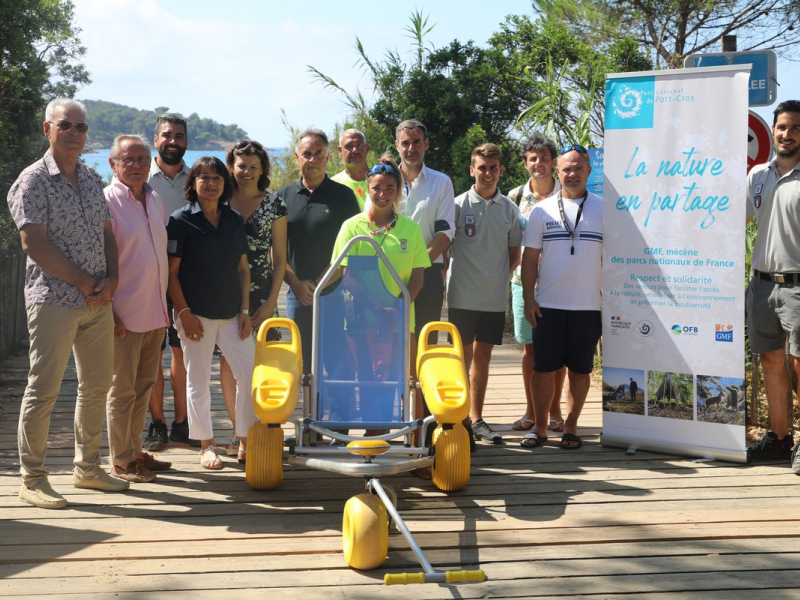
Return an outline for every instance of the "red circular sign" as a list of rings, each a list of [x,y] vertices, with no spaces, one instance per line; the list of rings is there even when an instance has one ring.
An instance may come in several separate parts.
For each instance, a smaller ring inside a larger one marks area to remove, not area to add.
[[[758,115],[754,111],[749,111],[748,124],[748,146],[747,169],[748,173],[753,166],[765,163],[770,160],[772,153],[772,133],[770,128],[766,122]]]

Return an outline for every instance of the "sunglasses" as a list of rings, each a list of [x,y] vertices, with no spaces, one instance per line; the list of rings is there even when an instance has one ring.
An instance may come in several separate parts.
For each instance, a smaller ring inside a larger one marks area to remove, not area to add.
[[[582,154],[588,154],[588,150],[584,147],[576,144],[574,144],[563,147],[560,153],[562,155],[573,150],[578,152]]]
[[[259,142],[255,141],[247,140],[241,140],[235,144],[234,147],[235,150],[243,150],[251,146],[259,150],[264,150],[263,146]]]
[[[388,174],[397,177],[401,176],[395,168],[388,164],[381,163],[374,166],[368,171],[367,177],[380,174]]]
[[[71,131],[73,127],[77,128],[79,133],[85,133],[89,130],[89,125],[83,122],[75,123],[65,120],[57,122],[48,122],[57,126],[60,131],[66,132]]]

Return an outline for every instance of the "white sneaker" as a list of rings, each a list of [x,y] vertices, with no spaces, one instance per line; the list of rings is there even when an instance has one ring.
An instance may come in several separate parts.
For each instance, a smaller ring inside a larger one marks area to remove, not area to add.
[[[118,492],[127,490],[130,486],[129,482],[112,476],[108,474],[101,468],[97,467],[94,472],[94,476],[88,476],[75,469],[73,473],[72,483],[75,488],[94,489],[103,491]]]
[[[39,508],[58,509],[66,507],[67,502],[61,495],[54,491],[47,480],[41,486],[35,489],[30,489],[23,483],[20,488],[19,499]]]

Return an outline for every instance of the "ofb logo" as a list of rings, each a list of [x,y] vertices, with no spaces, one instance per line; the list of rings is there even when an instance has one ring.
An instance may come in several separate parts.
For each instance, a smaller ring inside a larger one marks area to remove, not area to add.
[[[689,336],[697,336],[699,332],[698,327],[689,325],[682,326],[678,324],[672,326],[671,330],[674,335],[678,336],[682,334]]]
[[[636,328],[638,334],[642,337],[649,337],[653,335],[655,331],[653,324],[647,320],[643,320],[638,323]]]
[[[644,129],[653,127],[654,117],[654,103],[655,77],[632,77],[614,78],[606,80],[606,99],[605,122],[606,129]]]

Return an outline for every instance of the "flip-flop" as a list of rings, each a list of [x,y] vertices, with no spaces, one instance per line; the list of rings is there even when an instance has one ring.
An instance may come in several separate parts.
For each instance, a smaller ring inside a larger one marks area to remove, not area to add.
[[[534,448],[538,447],[542,445],[548,440],[548,436],[543,436],[535,432],[530,432],[524,435],[523,435],[519,442],[521,447],[528,448]]]
[[[529,430],[534,427],[535,423],[532,419],[519,419],[512,424],[512,429],[519,431],[525,431]],[[525,424],[529,424],[526,427]]]
[[[555,432],[559,432],[563,431],[564,425],[564,420],[549,419],[548,429]]]
[[[218,454],[216,447],[211,444],[200,452],[200,463],[203,468],[211,470],[217,470],[222,469],[223,466]],[[211,454],[210,458],[205,457],[207,454]]]
[[[571,450],[577,449],[581,447],[582,441],[577,435],[569,433],[564,433],[561,438],[560,446],[564,449]],[[565,442],[572,443],[565,446]]]

